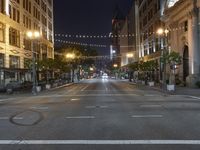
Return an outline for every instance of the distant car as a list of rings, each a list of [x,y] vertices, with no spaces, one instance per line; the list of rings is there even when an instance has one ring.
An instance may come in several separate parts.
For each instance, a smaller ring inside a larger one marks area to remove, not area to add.
[[[108,79],[108,76],[105,72],[102,76],[102,79]]]

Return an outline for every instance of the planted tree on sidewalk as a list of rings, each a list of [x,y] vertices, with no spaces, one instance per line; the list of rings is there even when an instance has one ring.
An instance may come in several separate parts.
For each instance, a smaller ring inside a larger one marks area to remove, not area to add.
[[[170,69],[168,70],[170,70],[169,83],[170,84],[174,84],[175,86],[175,70],[178,68],[176,67],[182,63],[182,58],[178,52],[172,51],[173,52],[169,53],[165,56],[166,62],[166,64],[168,64]]]

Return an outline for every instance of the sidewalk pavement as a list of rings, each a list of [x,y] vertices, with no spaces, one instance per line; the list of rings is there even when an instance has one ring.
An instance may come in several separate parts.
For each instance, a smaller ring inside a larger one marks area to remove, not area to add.
[[[127,81],[128,82],[131,84],[137,85],[138,88],[153,90],[155,90],[166,94],[173,95],[184,95],[193,96],[200,97],[200,90],[199,88],[195,88],[185,87],[177,86],[175,87],[175,91],[168,91],[164,90],[159,86],[152,86],[139,84]]]
[[[14,93],[9,94],[5,92],[4,93],[0,93],[0,102],[2,98],[3,99],[7,99],[19,97],[25,97],[34,96],[31,91],[31,89],[29,90],[23,91],[25,90],[17,91],[12,92]],[[58,89],[64,87],[69,86],[75,84],[73,83],[69,83],[59,86],[51,88],[47,90],[43,90],[39,92],[38,92],[36,96],[41,94],[45,94],[45,92],[46,92]]]

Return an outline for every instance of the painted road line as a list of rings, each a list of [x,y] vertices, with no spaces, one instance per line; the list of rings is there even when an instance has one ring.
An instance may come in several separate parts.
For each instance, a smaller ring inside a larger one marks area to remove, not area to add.
[[[71,99],[71,101],[77,101],[81,99],[79,99]]]
[[[163,106],[161,105],[140,105],[140,107],[145,108],[152,108],[150,107],[155,108],[159,108]]]
[[[97,107],[95,106],[87,106],[84,108],[89,109],[93,109]]]
[[[98,106],[101,108],[108,108],[108,106]]]
[[[200,100],[200,97],[192,96],[187,96],[191,98]]]
[[[143,96],[147,96],[152,97],[156,95],[147,94]]]
[[[80,90],[83,91],[90,86],[87,86],[82,89]]]
[[[0,145],[200,145],[200,140],[0,140]]]
[[[101,108],[108,108],[108,106],[87,106],[84,108],[88,109]]]
[[[23,117],[15,117],[12,119],[17,120],[23,120]]]
[[[49,108],[47,107],[38,106],[34,106],[30,108],[32,109],[43,110],[47,110]]]
[[[23,120],[25,118],[21,117],[15,117],[12,119],[17,120]],[[10,117],[0,117],[0,120],[6,120],[10,119]]]
[[[69,116],[65,118],[69,119],[95,119],[95,117],[93,116]]]
[[[8,117],[0,117],[0,120],[8,120],[10,118]]]
[[[133,115],[132,118],[162,118],[164,116],[162,115]]]

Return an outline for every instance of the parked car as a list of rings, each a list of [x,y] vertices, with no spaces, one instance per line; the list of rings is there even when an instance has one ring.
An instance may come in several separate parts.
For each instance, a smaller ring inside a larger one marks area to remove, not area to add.
[[[14,91],[19,90],[23,88],[22,84],[18,81],[9,81],[11,82],[6,85],[6,90],[9,91],[7,90],[11,91]]]
[[[0,85],[0,92],[5,92],[6,91],[6,87],[4,85]]]

